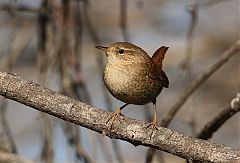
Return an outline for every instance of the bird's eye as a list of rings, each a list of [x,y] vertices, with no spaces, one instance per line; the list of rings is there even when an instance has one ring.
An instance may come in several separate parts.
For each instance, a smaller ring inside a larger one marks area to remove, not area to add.
[[[122,49],[120,49],[118,50],[119,54],[123,54],[124,52],[124,50]]]

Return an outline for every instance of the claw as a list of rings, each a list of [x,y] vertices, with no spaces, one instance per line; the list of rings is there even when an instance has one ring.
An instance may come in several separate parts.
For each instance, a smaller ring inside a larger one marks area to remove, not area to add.
[[[151,133],[150,138],[151,140],[154,130],[158,130],[157,125],[157,120],[155,119],[147,125],[147,129],[148,128],[150,127],[151,129]]]
[[[113,112],[110,118],[106,121],[106,125],[107,127],[103,130],[102,135],[105,136],[107,132],[111,131],[113,123],[115,120],[115,119],[119,118],[120,115],[122,115],[121,110],[119,107],[115,112]],[[109,123],[110,125],[111,126],[108,125]]]

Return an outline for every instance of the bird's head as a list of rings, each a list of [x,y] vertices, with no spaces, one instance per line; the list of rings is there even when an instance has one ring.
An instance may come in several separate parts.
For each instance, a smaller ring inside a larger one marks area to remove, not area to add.
[[[145,51],[139,47],[136,46],[130,43],[124,42],[116,42],[107,47],[101,46],[96,46],[97,49],[104,50],[106,54],[108,59],[108,63],[117,63],[122,62],[123,64],[127,62],[129,63],[130,62],[134,63],[135,62],[140,62],[143,60],[149,59],[149,57]]]

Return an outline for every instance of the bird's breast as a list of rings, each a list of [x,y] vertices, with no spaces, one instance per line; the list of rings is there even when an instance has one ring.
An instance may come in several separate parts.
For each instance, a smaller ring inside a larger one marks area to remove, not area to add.
[[[111,94],[116,98],[126,103],[136,104],[139,105],[148,103],[155,99],[160,92],[161,92],[162,88],[161,84],[159,82],[148,77],[148,71],[147,67],[141,66],[143,67],[136,67],[136,65],[130,65],[132,64],[126,65],[115,65],[107,64],[104,71],[104,82]]]

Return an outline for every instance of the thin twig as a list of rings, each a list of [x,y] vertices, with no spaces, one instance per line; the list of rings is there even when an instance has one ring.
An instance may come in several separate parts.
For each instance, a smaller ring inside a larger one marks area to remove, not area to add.
[[[48,35],[48,31],[49,19],[50,21],[49,15],[45,12],[39,12],[38,19],[39,28],[38,29],[38,64],[39,72],[38,77],[41,84],[45,85],[46,81],[46,69],[45,64],[49,62],[49,57],[47,51],[47,44],[49,39]],[[43,134],[43,143],[41,151],[41,159],[45,161],[47,163],[52,163],[54,159],[53,135],[50,117],[47,115],[42,113],[38,115],[41,117],[42,130]],[[50,7],[48,0],[42,0],[41,3],[41,10],[48,10]]]
[[[186,55],[182,62],[180,66],[181,66],[182,69],[187,70],[189,79],[191,82],[192,78],[192,58],[193,42],[193,38],[196,27],[198,20],[198,1],[196,0],[194,4],[191,8],[187,8],[187,10],[191,16],[191,20],[189,26],[189,28],[187,34],[187,46]]]
[[[151,148],[149,148],[147,152],[146,157],[145,163],[152,163],[153,161],[153,156],[155,155],[156,151],[155,149]]]
[[[120,3],[120,29],[121,29],[124,40],[124,41],[129,42],[130,40],[130,39],[127,29],[127,0],[121,0]]]
[[[84,2],[83,13],[85,20],[85,21],[87,28],[88,29],[93,42],[94,42],[95,45],[99,45],[100,44],[100,40],[98,36],[95,28],[91,20],[89,12],[89,1],[87,0],[82,1]],[[104,85],[102,82],[102,89],[105,91],[103,91],[106,104],[108,110],[109,108],[111,112],[112,110],[112,102],[108,94],[105,90],[106,90]],[[103,56],[98,52],[97,56],[97,60],[98,66],[101,72],[103,70],[104,66]]]
[[[80,131],[79,126],[75,125],[74,124],[74,128],[75,134],[74,133],[75,138],[73,140],[77,141],[75,143],[76,149],[77,153],[76,151],[79,161],[81,157],[83,159],[85,163],[91,163],[91,159],[90,158],[86,152],[84,149],[83,151],[83,149],[80,142],[81,138],[80,140]]]
[[[151,138],[150,137],[152,130],[146,127],[147,124],[142,121],[134,120],[120,115],[119,120],[115,122],[111,131],[107,136],[112,138],[125,140],[135,145],[142,145],[162,150],[179,156],[183,158],[203,161],[220,162],[229,162],[240,158],[240,151],[226,146],[213,143],[208,141],[195,138],[162,127],[158,127],[158,130],[155,130]],[[91,106],[55,92],[49,89],[47,89],[33,82],[26,81],[20,78],[19,76],[0,71],[0,95],[36,109],[62,119],[82,126],[100,133],[102,133],[106,126],[106,120],[111,114],[111,113]]]
[[[28,22],[27,22],[21,27],[19,31],[16,32],[14,38],[13,38],[9,53],[5,58],[1,58],[0,63],[0,68],[9,70],[21,56],[23,53],[24,55],[23,51],[28,47],[30,41],[31,41],[33,34],[34,33],[30,32],[30,28],[32,28],[31,24],[33,23],[30,21]]]
[[[73,88],[74,93],[77,98],[82,100],[88,103],[91,103],[91,100],[89,92],[82,78],[81,73],[82,50],[82,34],[83,26],[82,28],[83,23],[82,21],[81,14],[80,1],[78,0],[74,3],[76,3],[74,7],[74,21],[75,29],[74,33],[75,37],[74,47],[73,66],[76,73],[74,81],[71,84]]]
[[[28,6],[20,5],[16,5],[15,7],[14,5],[14,9],[15,11],[26,12],[35,13],[39,13],[39,11],[43,12],[37,8],[33,8]],[[8,4],[1,4],[0,7],[0,11],[11,11],[13,8],[13,6]]]
[[[11,131],[10,128],[7,118],[6,119],[7,113],[6,115],[7,107],[7,103],[6,99],[2,99],[1,101],[0,99],[0,117],[1,123],[0,121],[1,127],[1,129],[3,133],[1,133],[1,139],[5,139],[3,140],[1,140],[1,144],[0,147],[3,152],[3,150],[5,151],[13,153],[17,153],[17,148]]]
[[[238,112],[240,111],[240,94],[237,98],[236,96],[235,104],[232,106],[233,107],[229,106],[225,109],[222,111],[215,117],[209,122],[205,125],[203,129],[195,136],[200,139],[204,139],[206,140],[211,138],[214,133],[215,132],[229,119]]]
[[[187,36],[187,47],[185,59],[183,61],[181,67],[182,65],[182,69],[184,69],[187,71],[187,75],[190,83],[191,82],[193,81],[193,67],[192,60],[193,42],[194,34],[196,27],[196,26],[198,22],[198,8],[199,8],[198,4],[198,0],[195,0],[195,1],[194,5],[190,8],[187,8],[187,10],[191,17],[191,21],[190,22],[188,31]],[[196,130],[195,125],[195,120],[194,115],[195,113],[193,105],[193,101],[194,101],[193,97],[190,99],[191,105],[189,109],[189,111],[191,118],[190,123],[192,134],[194,135]],[[189,160],[186,160],[186,162],[189,162]]]
[[[199,3],[199,6],[202,7],[211,7],[217,4],[225,2],[229,2],[233,0],[210,0],[208,1],[202,1],[204,2],[199,1],[202,3]]]
[[[54,159],[54,150],[53,143],[52,139],[53,141],[53,136],[51,122],[48,116],[49,115],[47,115],[43,113],[40,114],[41,118],[41,122],[43,126],[42,125],[44,137],[43,140],[43,145],[41,151],[41,159],[45,161],[44,162],[48,163],[52,163]]]
[[[40,75],[43,71],[45,66],[45,63],[48,63],[48,59],[46,51],[47,37],[47,29],[49,21],[49,17],[48,14],[40,12],[38,16],[38,40],[39,38],[38,45],[38,51],[39,49],[38,57],[39,65]],[[41,8],[45,10],[47,10],[49,6],[48,5],[48,0],[42,0],[41,3]]]
[[[161,122],[161,126],[166,127],[167,127],[178,111],[181,107],[192,94],[203,84],[206,80],[232,57],[236,54],[239,54],[237,53],[240,49],[240,41],[238,41],[235,43],[221,55],[219,59],[208,69],[197,77],[197,79],[192,82],[188,87],[185,92],[181,95],[177,101],[169,111],[164,117]]]
[[[77,126],[73,124],[66,122],[62,123],[62,124],[65,136],[67,139],[68,144],[72,146],[73,147],[75,147],[75,151],[77,159],[80,161],[82,159],[83,159],[85,163],[91,163],[91,159],[90,158],[82,147],[80,141],[80,133],[79,126]]]
[[[228,107],[221,112],[209,122],[208,122],[200,132],[201,133],[199,133],[195,136],[200,139],[204,139],[206,140],[211,138],[214,133],[215,132],[229,119],[239,111],[240,110],[236,110],[230,107]]]
[[[82,36],[83,28],[83,24],[82,20],[81,15],[80,1],[78,0],[77,0],[74,5],[73,11],[74,11],[74,28],[75,26],[74,34],[75,38],[74,47],[75,60],[74,58],[75,64],[75,70],[78,75],[80,75],[81,71],[81,66],[80,61],[81,63],[82,49]]]

